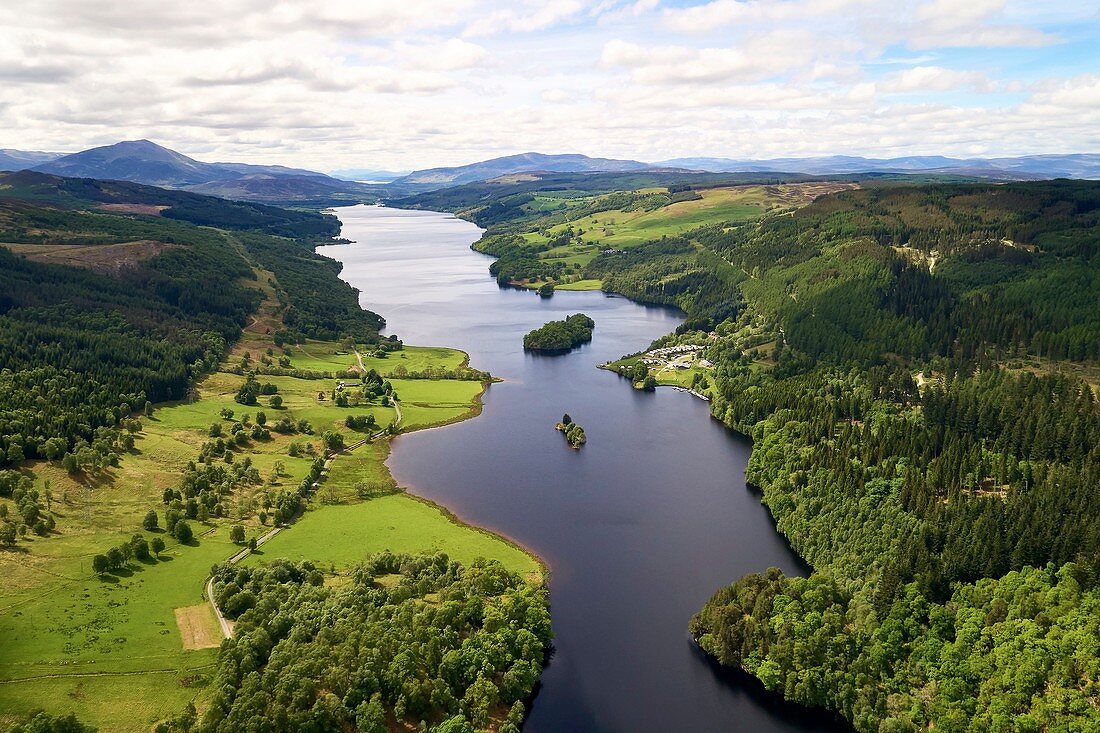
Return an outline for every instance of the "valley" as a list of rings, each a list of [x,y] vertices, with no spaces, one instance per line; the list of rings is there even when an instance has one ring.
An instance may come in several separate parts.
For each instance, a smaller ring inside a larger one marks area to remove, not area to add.
[[[19,172],[8,177],[0,212],[5,284],[1,502],[5,543],[0,694],[8,724],[37,711],[40,699],[105,731],[211,729],[247,718],[347,720],[359,685],[379,686],[354,709],[362,725],[611,730],[715,729],[734,719],[766,731],[950,727],[962,719],[992,725],[1003,713],[1050,728],[1093,715],[1095,654],[1061,655],[1061,638],[1093,638],[1096,393],[1086,379],[1100,354],[1091,291],[1097,184],[1065,181],[996,184],[879,181],[694,183],[607,190],[586,174],[517,180],[453,217],[415,208],[482,197],[481,182],[392,202],[411,208],[345,207],[331,215],[210,199],[192,193]],[[345,698],[288,696],[264,711],[286,673],[313,690],[312,667],[362,653],[358,677],[329,680]],[[360,632],[408,661],[402,687],[379,685],[391,662],[355,642]],[[473,674],[465,638],[503,650],[491,673]],[[339,638],[308,631],[322,615],[353,626]],[[981,691],[949,658],[988,668]],[[551,427],[565,414],[584,428],[566,442]],[[227,642],[211,601],[235,630]],[[1006,659],[1030,664],[1026,684]],[[443,631],[465,613],[461,636]],[[971,641],[978,619],[988,644]]]

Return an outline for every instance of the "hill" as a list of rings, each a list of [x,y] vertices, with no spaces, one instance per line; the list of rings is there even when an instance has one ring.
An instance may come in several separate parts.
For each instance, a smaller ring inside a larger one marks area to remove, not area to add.
[[[617,172],[645,170],[654,166],[636,161],[594,158],[578,154],[551,155],[532,152],[496,158],[456,167],[445,167],[419,170],[397,179],[396,184],[421,184],[441,187],[488,180],[506,175],[529,172]]]
[[[970,176],[992,178],[1014,178],[1023,180],[1059,177],[1093,179],[1100,178],[1100,154],[1067,154],[965,159],[937,156],[911,156],[881,159],[852,156],[795,157],[759,160],[706,157],[678,158],[658,162],[653,165],[684,168],[712,172],[742,172],[757,171],[794,172],[815,175],[849,174],[871,172],[924,173],[954,173]]]
[[[62,156],[58,153],[34,151],[26,151],[11,149],[0,149],[0,171],[9,171],[20,170],[28,167],[45,163]]]
[[[25,170],[0,175],[0,200],[10,203],[18,201],[53,209],[74,210],[91,210],[175,219],[199,225],[239,230],[261,229],[269,233],[292,237],[333,237],[339,233],[339,226],[334,217],[243,201],[229,201],[188,192],[166,189],[129,182],[65,177]]]
[[[61,176],[133,182],[175,189],[193,190],[210,195],[248,200],[260,200],[281,203],[326,203],[343,200],[356,202],[374,200],[374,194],[370,188],[356,183],[339,180],[317,172],[280,166],[272,166],[237,163],[208,163],[197,160],[147,140],[136,140],[99,147],[64,156],[33,166],[32,170]]]

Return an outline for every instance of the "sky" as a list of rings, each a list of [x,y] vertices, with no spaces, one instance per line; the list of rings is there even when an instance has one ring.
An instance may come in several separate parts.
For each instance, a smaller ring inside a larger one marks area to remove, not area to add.
[[[552,2],[457,0],[198,0],[181,4],[162,0],[37,0],[0,3],[0,147],[67,152],[126,139],[147,138],[202,160],[278,163],[322,170],[365,168],[401,170],[459,164],[519,152],[572,153],[652,161],[691,156],[759,158],[837,154],[888,156],[942,154],[962,157],[1100,151],[1100,0],[909,0],[557,0]]]

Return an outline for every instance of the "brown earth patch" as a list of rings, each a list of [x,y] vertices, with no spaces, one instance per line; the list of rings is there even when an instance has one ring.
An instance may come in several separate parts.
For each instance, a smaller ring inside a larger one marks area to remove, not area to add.
[[[2,245],[15,253],[39,262],[79,267],[108,275],[118,275],[125,271],[136,269],[138,264],[157,255],[166,250],[183,246],[151,240],[139,240],[133,242],[97,245],[55,244],[22,244],[6,243]]]
[[[221,643],[222,635],[216,618],[210,605],[205,603],[194,606],[175,608],[175,615],[184,649],[193,650],[217,647]]]
[[[115,213],[128,213],[158,216],[170,206],[133,203],[104,203],[99,206],[103,210]]]

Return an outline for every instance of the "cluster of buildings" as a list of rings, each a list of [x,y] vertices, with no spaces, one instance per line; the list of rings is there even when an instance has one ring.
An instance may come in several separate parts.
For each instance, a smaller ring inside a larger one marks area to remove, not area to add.
[[[648,366],[666,366],[679,369],[688,369],[693,364],[691,360],[677,358],[692,354],[707,348],[702,345],[679,345],[655,349],[645,353],[640,361]],[[695,365],[707,368],[714,366],[708,360],[700,358],[694,361]]]

